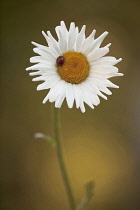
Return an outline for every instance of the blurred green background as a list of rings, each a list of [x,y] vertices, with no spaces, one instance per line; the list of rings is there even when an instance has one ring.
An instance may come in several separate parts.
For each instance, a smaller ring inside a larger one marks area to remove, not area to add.
[[[120,86],[120,90],[113,89],[113,95],[108,97],[108,102],[101,99],[101,103],[94,111],[87,107],[85,115],[75,108],[69,110],[65,102],[61,109],[63,141],[66,155],[69,174],[77,203],[79,202],[84,193],[84,184],[89,180],[93,179],[95,183],[95,195],[87,210],[140,210],[140,131],[139,127],[140,119],[140,114],[139,110],[140,104],[139,90],[140,72],[139,52],[140,46],[140,1],[138,0],[88,0],[73,0],[69,1],[57,0],[3,0],[1,4],[1,49],[2,47],[0,76],[1,107],[0,123],[1,121],[0,160],[0,210],[68,210],[68,206],[67,199],[63,185],[55,154],[52,148],[44,140],[36,140],[33,136],[35,132],[42,132],[52,136],[51,104],[49,102],[44,105],[41,103],[47,92],[46,90],[39,92],[36,91],[37,82],[33,83],[27,73],[24,69],[29,66],[29,58],[33,55],[31,41],[35,41],[42,44],[46,44],[41,32],[50,30],[55,37],[54,29],[63,19],[69,28],[69,22],[74,21],[80,28],[83,24],[87,24],[87,36],[94,27],[97,31],[96,37],[107,30],[109,34],[103,44],[112,43],[110,54],[118,58],[122,57],[123,61],[118,66],[121,72],[125,74],[124,77],[113,78],[112,81]]]

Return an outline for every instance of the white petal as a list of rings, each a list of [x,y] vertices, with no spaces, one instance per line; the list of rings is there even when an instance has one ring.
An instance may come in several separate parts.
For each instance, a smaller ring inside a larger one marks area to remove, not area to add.
[[[62,89],[60,87],[62,83],[63,86],[63,81],[61,80],[59,80],[51,89],[49,93],[49,101],[52,102],[56,101],[59,95],[61,95],[61,91],[60,93],[59,88]]]
[[[60,97],[59,95],[59,99],[58,97],[55,102],[55,106],[56,108],[60,108],[61,107],[63,102],[65,98],[65,94],[66,93],[62,92],[63,93]]]
[[[116,59],[116,62],[113,62],[115,63],[111,65],[115,65],[123,60],[122,59],[122,58]]]
[[[33,78],[32,81],[45,81],[45,78],[42,76],[38,76],[40,77]]]
[[[52,62],[55,63],[56,61],[57,55],[55,58],[54,53],[53,55],[49,49],[48,53],[47,51],[44,51],[38,48],[34,48],[33,51],[38,54],[42,56],[42,57],[46,59],[46,61]]]
[[[105,99],[106,101],[107,99],[107,97],[100,91],[100,87],[102,86],[103,83],[104,85],[105,79],[101,78],[97,78],[93,77],[94,78],[89,78],[90,84],[93,88],[94,89],[96,89],[98,95]]]
[[[45,79],[45,82],[37,86],[37,89],[38,91],[50,88],[54,86],[60,79],[60,78],[56,76],[51,76],[53,77],[49,77],[48,79]]]
[[[78,36],[79,32],[79,28],[77,26],[76,28],[76,38]]]
[[[37,43],[32,41],[31,43],[35,46],[45,51],[49,50],[47,49],[49,48],[43,45],[41,45]]]
[[[118,76],[124,76],[124,74],[122,73],[114,73],[113,77],[114,75],[115,77]]]
[[[102,57],[108,53],[109,52],[109,48],[107,47],[102,47],[104,48],[97,49],[87,56],[87,57],[89,61],[90,62],[94,61]]]
[[[99,73],[95,72],[91,75],[95,78],[106,78],[107,79],[118,76],[122,76],[125,74],[121,73],[101,73],[97,72]]]
[[[59,85],[59,92],[55,102],[55,106],[56,108],[60,108],[66,96],[66,87],[65,89],[66,84],[62,79],[61,82]]]
[[[90,108],[94,109],[94,107],[90,99],[90,97],[87,90],[86,90],[84,91],[83,92],[83,100]]]
[[[106,100],[107,100],[107,97],[101,92],[99,92],[98,95]]]
[[[49,87],[47,84],[46,80],[45,82],[37,86],[37,90],[39,91],[42,90],[50,88]]]
[[[47,35],[43,30],[42,33],[43,35],[46,40],[46,43],[47,41],[49,48],[48,46],[49,49],[54,47],[53,46],[53,45],[51,40],[49,36],[47,36]]]
[[[97,30],[93,30],[89,37],[87,37],[85,41],[81,52],[84,52],[82,53],[86,54],[92,50],[93,49],[92,45],[94,42],[94,38],[96,31]],[[89,49],[90,47],[90,51]]]
[[[55,29],[58,37],[58,41],[59,47],[62,53],[65,53],[67,49],[68,34],[67,28],[66,27],[64,21],[61,21],[61,26],[57,26]]]
[[[112,95],[112,93],[107,87],[103,87],[99,89],[101,90],[101,91],[108,95]]]
[[[94,82],[95,77],[94,79],[90,74],[89,77],[88,77],[86,81],[85,79],[85,81],[87,88],[95,94],[98,94],[99,89],[98,88]],[[84,82],[83,81],[83,83],[84,83]]]
[[[48,44],[48,37],[44,31],[42,31],[42,35],[43,35],[47,42]]]
[[[105,80],[105,83],[104,84],[108,87],[114,88],[118,88],[120,87],[114,84],[110,81],[109,80]]]
[[[44,98],[43,103],[44,105],[47,101],[48,99],[50,102],[54,102],[55,100],[55,106],[56,108],[60,108],[64,100],[65,96],[65,82],[62,80],[60,80],[55,84],[53,86],[46,97]]]
[[[80,106],[81,112],[84,113],[86,111],[85,108],[83,101],[82,102]]]
[[[49,47],[45,51],[50,54],[56,59],[61,53],[60,48],[59,50],[59,46],[57,42],[53,37],[49,31],[48,32],[48,37],[44,31],[42,31],[42,33],[45,38],[47,42]]]
[[[28,67],[26,68],[27,72],[29,70],[38,70],[45,69],[47,67],[46,63],[39,63],[34,65],[30,67]]]
[[[54,102],[55,102],[58,95],[57,91],[59,87],[60,86],[55,86],[51,88],[49,94],[49,102],[53,103]]]
[[[118,72],[118,68],[114,66],[108,65],[93,65],[92,69],[91,67],[91,72],[107,73],[117,73]]]
[[[46,32],[48,33],[48,37],[50,38],[50,42],[52,43],[52,49],[53,49],[57,52],[57,56],[61,55],[62,53],[59,47],[58,43],[54,38],[50,32],[51,31]]]
[[[81,30],[79,34],[77,36],[75,47],[75,51],[80,52],[83,46],[85,39],[85,32],[86,26],[84,25]]]
[[[74,94],[73,85],[71,83],[67,83],[66,88],[66,100],[69,108],[72,108],[73,107],[74,99]]]
[[[100,100],[98,96],[99,95],[92,94],[90,98],[90,99],[93,105],[94,104],[96,106],[100,104]]]
[[[74,48],[74,46],[76,38],[76,31],[75,24],[72,22],[70,25],[69,33],[68,34],[68,38],[67,49],[68,51],[72,51]]]
[[[108,48],[113,44],[110,43],[108,44],[104,47],[108,47]]]
[[[81,84],[82,88],[83,96],[84,94],[83,98],[83,102],[84,100],[86,104],[87,103],[93,110],[94,108],[95,107],[91,104],[97,105],[98,105],[98,104],[100,101],[98,97],[97,98],[97,94],[99,91],[95,85],[94,85],[92,80],[92,84],[89,82],[84,82]],[[97,99],[95,100],[94,101],[92,96],[96,96],[95,98]],[[98,103],[97,101],[98,99]]]
[[[67,38],[68,34],[68,31],[64,22],[65,21],[61,21],[60,23],[61,27],[60,25],[60,30],[65,37]]]
[[[67,41],[68,31],[64,22],[65,21],[61,21],[60,24],[60,26],[57,26],[55,29],[56,33],[58,37],[59,40],[60,38],[60,31],[62,35],[63,33],[63,35],[66,39]]]
[[[80,87],[82,86],[74,84],[73,87],[75,96],[76,108],[79,108],[81,104],[81,103],[83,100],[83,95]]]
[[[30,63],[35,63],[42,62],[46,62],[46,61],[43,57],[39,56],[34,56],[30,58]]]
[[[60,39],[59,34],[60,29],[61,31],[61,26],[56,26],[55,29],[58,39]]]
[[[60,49],[62,53],[65,53],[67,49],[67,41],[66,36],[65,38],[61,31],[59,31],[59,41],[58,41]]]
[[[98,86],[99,90],[109,95],[111,95],[112,94],[110,90],[105,86],[107,85],[104,85],[104,83],[98,79],[94,80],[94,84],[95,82],[97,86]]]
[[[88,48],[87,46],[86,50],[83,51],[84,53],[89,54],[93,52],[98,49],[99,49],[100,46],[105,37],[107,36],[108,32],[104,32],[104,33],[92,42],[89,44],[88,43]],[[109,45],[110,47],[110,44]]]
[[[104,57],[103,57],[98,60],[94,62],[93,61],[93,65],[101,65],[99,64],[108,65],[108,64],[111,65],[115,65],[121,61],[122,59],[123,58],[117,59],[114,57],[110,56],[106,56]]]
[[[96,85],[95,85],[93,80],[90,81],[90,80],[86,83],[85,81],[86,89],[87,89],[89,93],[89,97],[92,104],[97,106],[100,102],[100,100],[97,94],[100,94],[100,92]]]
[[[38,71],[29,73],[30,76],[34,76],[41,75],[45,78],[53,76],[56,76],[57,75],[55,71],[52,69],[46,69],[43,71]]]
[[[107,31],[102,34],[96,39],[95,38],[93,49],[94,47],[94,50],[98,49],[106,36],[108,35],[108,32]]]
[[[48,94],[50,93],[48,93],[45,98],[44,98],[42,103],[44,104],[48,101],[49,97]]]
[[[37,72],[32,72],[28,74],[31,76],[35,76],[43,74],[40,72],[42,71],[35,71]]]
[[[59,76],[56,71],[52,68],[53,69],[49,68],[51,69],[44,69],[46,70],[42,71],[42,75],[45,76],[51,76],[49,77],[54,76],[58,76],[59,78]]]

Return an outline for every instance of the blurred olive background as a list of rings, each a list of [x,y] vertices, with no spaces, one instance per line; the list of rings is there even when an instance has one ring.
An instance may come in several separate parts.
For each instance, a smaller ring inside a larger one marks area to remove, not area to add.
[[[139,52],[140,46],[139,42],[140,34],[140,0],[88,0],[73,0],[69,1],[57,0],[3,0],[1,4],[1,44],[2,48],[1,61],[0,81],[1,103],[1,115],[0,120],[1,124],[0,159],[0,210],[68,210],[68,203],[54,151],[45,141],[34,139],[34,132],[42,132],[52,136],[51,104],[49,102],[43,106],[42,101],[47,93],[46,90],[39,92],[36,91],[37,82],[33,83],[24,68],[30,66],[29,59],[33,55],[31,41],[35,41],[42,44],[46,43],[40,31],[50,30],[56,38],[54,29],[63,19],[69,28],[70,21],[75,21],[80,28],[83,24],[87,24],[87,36],[95,28],[97,31],[96,37],[107,30],[109,34],[103,44],[112,43],[109,54],[118,58],[122,57],[123,61],[117,65],[122,73],[124,73],[124,77],[113,78],[112,81],[120,86],[120,89],[112,89],[113,95],[108,97],[109,101],[101,100],[101,105],[92,110],[86,106],[87,113],[83,114],[75,108],[69,110],[65,102],[61,109],[62,131],[63,141],[69,173],[77,204],[84,195],[84,184],[89,180],[93,179],[95,183],[95,195],[87,210],[140,210],[140,204],[140,130],[139,126],[140,120],[140,114],[139,110],[140,104],[139,90],[140,72]]]

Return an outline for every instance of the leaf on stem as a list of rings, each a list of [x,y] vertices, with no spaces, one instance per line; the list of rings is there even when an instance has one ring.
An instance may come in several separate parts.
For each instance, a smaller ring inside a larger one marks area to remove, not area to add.
[[[93,181],[89,181],[86,185],[85,188],[86,186],[86,193],[88,200],[90,200],[94,194],[94,182]]]
[[[38,140],[38,138],[46,140],[48,142],[50,142],[48,143],[52,145],[50,146],[56,146],[56,142],[55,139],[54,139],[51,137],[42,133],[35,133],[34,136],[34,138],[37,138]]]
[[[92,181],[90,181],[85,185],[86,193],[83,199],[82,200],[80,206],[76,209],[79,210],[85,210],[88,205],[94,194],[94,182]]]

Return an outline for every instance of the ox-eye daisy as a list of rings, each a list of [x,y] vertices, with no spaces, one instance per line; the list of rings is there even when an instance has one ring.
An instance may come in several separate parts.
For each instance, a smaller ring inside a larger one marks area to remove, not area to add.
[[[46,40],[49,46],[45,46],[32,42],[32,44],[36,46],[33,50],[36,53],[40,55],[29,58],[31,63],[38,63],[30,67],[26,68],[26,70],[31,70],[35,71],[29,74],[32,76],[39,76],[35,78],[34,77],[33,81],[44,81],[42,84],[38,85],[37,90],[50,89],[46,97],[44,98],[43,103],[45,103],[49,100],[51,102],[55,102],[55,107],[60,108],[65,98],[67,102],[69,108],[73,108],[74,100],[76,103],[76,107],[81,109],[82,112],[85,112],[85,108],[84,103],[88,104],[92,109],[100,103],[99,95],[106,100],[107,98],[103,93],[110,95],[112,94],[108,87],[117,88],[119,87],[108,80],[108,79],[115,76],[122,76],[123,74],[118,72],[118,68],[113,65],[115,65],[122,60],[111,56],[105,56],[109,51],[109,46],[112,44],[108,44],[104,47],[100,47],[101,44],[105,37],[107,36],[108,32],[105,32],[97,38],[94,38],[96,30],[93,30],[91,34],[86,38],[85,35],[85,31],[86,25],[83,26],[80,32],[73,22],[72,22],[68,31],[63,21],[61,21],[60,25],[55,28],[58,38],[57,42],[48,30],[47,34],[43,31],[42,33]]]

